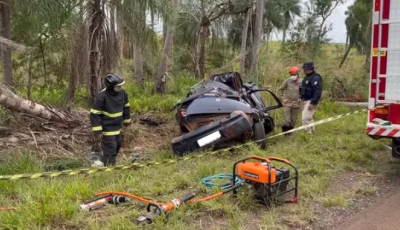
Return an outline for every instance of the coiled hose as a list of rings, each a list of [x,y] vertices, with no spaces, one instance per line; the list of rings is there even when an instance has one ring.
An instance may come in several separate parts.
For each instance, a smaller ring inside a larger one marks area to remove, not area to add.
[[[204,185],[209,189],[211,189],[216,186],[220,187],[223,189],[227,189],[231,187],[232,185],[233,184],[229,183],[221,185],[217,185],[212,182],[213,180],[220,179],[229,179],[229,181],[232,181],[233,179],[233,174],[219,174],[212,176],[203,178],[201,181],[203,185]],[[235,184],[243,183],[243,180],[239,179],[241,178],[236,177],[235,182]]]

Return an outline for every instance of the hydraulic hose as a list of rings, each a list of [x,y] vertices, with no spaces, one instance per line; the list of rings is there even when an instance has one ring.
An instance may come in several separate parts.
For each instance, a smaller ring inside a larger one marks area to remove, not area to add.
[[[201,202],[205,202],[219,197],[227,193],[237,189],[241,187],[244,184],[242,183],[238,183],[234,185],[223,191],[213,195],[199,199],[188,201],[189,204],[192,204]]]
[[[15,207],[0,207],[0,211],[15,211],[19,209]]]
[[[113,191],[106,191],[108,192],[104,192],[95,194],[95,196],[115,195],[119,195],[131,198],[132,199],[134,199],[146,204],[155,204],[160,205],[160,203],[159,203],[142,198],[129,193]]]

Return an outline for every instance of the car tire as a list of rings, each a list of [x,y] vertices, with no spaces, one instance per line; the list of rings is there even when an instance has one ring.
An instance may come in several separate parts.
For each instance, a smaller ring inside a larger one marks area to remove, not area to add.
[[[264,127],[263,122],[254,122],[253,127],[253,131],[254,135],[253,136],[254,141],[257,141],[256,144],[259,148],[264,149],[266,148],[266,136]]]

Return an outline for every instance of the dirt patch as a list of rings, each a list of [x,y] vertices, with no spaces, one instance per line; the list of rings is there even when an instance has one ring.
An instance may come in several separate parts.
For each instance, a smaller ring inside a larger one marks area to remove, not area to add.
[[[7,115],[0,125],[0,145],[3,153],[10,152],[32,152],[40,158],[46,159],[52,157],[69,157],[83,160],[93,143],[91,126],[89,120],[89,111],[82,110],[77,112],[77,117],[82,118],[80,126],[71,128],[61,124],[46,121],[40,118],[33,117],[21,114],[17,116],[13,114]],[[164,149],[169,149],[169,143],[174,137],[179,135],[179,131],[175,123],[169,117],[165,119],[159,118],[155,115],[150,113],[139,116],[133,116],[131,125],[122,129],[123,142],[120,154],[122,159],[128,159],[132,153],[141,154],[145,153],[144,151],[151,153]]]
[[[211,215],[211,214],[209,215],[204,215],[197,220],[194,229],[206,230],[213,229],[224,229],[228,227],[228,221],[223,217],[215,218],[217,217]]]
[[[345,197],[343,198],[349,200],[349,207],[325,207],[321,202],[317,202],[314,207],[314,212],[318,214],[318,220],[312,225],[302,229],[311,229],[322,230],[335,229],[338,225],[347,221],[359,212],[370,208],[380,199],[386,196],[398,186],[400,185],[397,179],[393,177],[391,178],[378,176],[374,176],[366,174],[346,173],[337,177],[333,183],[329,187],[327,196],[333,196],[339,194]]]

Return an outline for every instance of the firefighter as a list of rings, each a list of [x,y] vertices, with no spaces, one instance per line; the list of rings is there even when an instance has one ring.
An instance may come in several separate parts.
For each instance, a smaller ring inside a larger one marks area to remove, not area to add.
[[[313,117],[315,113],[318,104],[319,104],[322,94],[322,78],[319,74],[315,72],[314,68],[314,64],[311,62],[305,62],[302,67],[306,76],[303,80],[300,91],[301,98],[304,102],[304,106],[302,114],[302,125],[306,125],[310,124],[314,122]],[[305,133],[313,134],[315,130],[314,126],[305,129]]]
[[[290,78],[286,79],[282,84],[278,90],[280,96],[282,100],[284,107],[284,122],[282,128],[282,132],[288,131],[292,129],[296,126],[297,119],[302,105],[302,102],[300,98],[299,89],[302,81],[299,75],[299,67],[294,66],[289,69]]]
[[[94,136],[95,146],[99,146],[101,141],[103,153],[101,160],[104,166],[112,166],[116,165],[116,158],[120,149],[121,143],[121,131],[122,125],[127,126],[130,124],[130,107],[127,94],[122,88],[122,86],[125,82],[121,77],[116,74],[110,73],[104,79],[106,88],[101,91],[98,95],[95,102],[90,111],[90,119]]]

